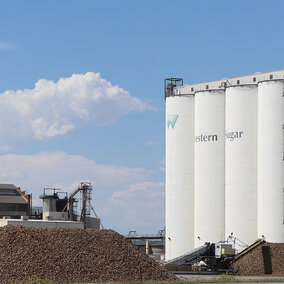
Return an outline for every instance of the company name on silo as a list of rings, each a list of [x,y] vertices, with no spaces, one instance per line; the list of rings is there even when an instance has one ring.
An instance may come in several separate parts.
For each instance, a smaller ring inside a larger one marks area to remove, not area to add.
[[[195,137],[195,142],[217,142],[218,140],[218,135],[216,134],[202,134]],[[236,139],[242,138],[242,137],[244,133],[243,131],[232,131],[230,132],[226,132],[225,135],[225,139],[229,139],[229,141],[233,141]]]

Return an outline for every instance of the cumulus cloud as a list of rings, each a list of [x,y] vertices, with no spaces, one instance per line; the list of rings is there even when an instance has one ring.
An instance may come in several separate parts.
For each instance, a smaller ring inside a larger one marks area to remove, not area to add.
[[[79,155],[72,155],[61,152],[47,152],[33,155],[26,155],[10,154],[0,155],[0,183],[12,183],[33,194],[33,205],[42,205],[38,195],[42,194],[44,188],[60,188],[64,191],[71,192],[77,188],[78,184],[82,181],[90,181],[94,188],[92,195],[92,204],[101,218],[105,227],[114,229],[122,233],[126,233],[132,229],[142,232],[154,232],[163,227],[164,221],[164,183],[151,181],[154,172],[141,168],[133,168],[118,166],[98,164],[93,161]]]
[[[129,92],[117,86],[113,86],[110,82],[101,77],[99,73],[89,72],[85,74],[74,74],[70,77],[66,78],[62,78],[57,82],[44,79],[40,79],[35,85],[34,89],[12,90],[8,90],[0,94],[1,121],[0,122],[0,136],[1,140],[0,149],[6,145],[11,145],[16,141],[26,139],[34,138],[39,140],[53,137],[59,135],[63,135],[83,124],[91,124],[95,126],[104,126],[110,124],[114,124],[119,118],[132,112],[141,112],[153,108],[136,97],[131,96]]]

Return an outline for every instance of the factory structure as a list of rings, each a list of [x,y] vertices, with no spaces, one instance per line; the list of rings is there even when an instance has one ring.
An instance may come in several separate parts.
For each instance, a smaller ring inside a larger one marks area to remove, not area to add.
[[[68,193],[55,188],[44,188],[43,193],[40,197],[43,203],[43,207],[32,207],[32,195],[28,194],[19,187],[17,187],[13,184],[0,184],[0,226],[13,225],[19,225],[28,227],[45,228],[43,227],[56,228],[80,228],[85,229],[90,228],[99,229],[103,227],[91,203],[91,193],[93,189],[91,183],[87,182],[81,182],[77,188],[73,192],[68,195]],[[92,212],[95,217],[90,216]]]
[[[215,243],[220,241],[233,240],[237,250],[241,250],[259,239],[265,239],[269,242],[284,243],[284,101],[284,70],[274,71],[233,78],[226,78],[215,81],[189,85],[183,85],[183,80],[179,78],[170,78],[165,80],[166,122],[166,231],[165,235],[166,247],[166,261],[178,257],[202,245],[206,242]]]
[[[31,204],[31,195],[27,194],[19,188],[14,186],[13,184],[0,184],[0,218],[7,218],[7,217],[16,219],[20,219],[22,216],[26,217],[30,216],[29,215]]]

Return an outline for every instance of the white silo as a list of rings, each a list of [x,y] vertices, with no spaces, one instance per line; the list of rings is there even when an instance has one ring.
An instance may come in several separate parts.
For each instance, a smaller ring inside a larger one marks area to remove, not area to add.
[[[241,241],[246,244],[250,244],[257,239],[257,85],[241,85],[226,88],[226,127],[225,160],[225,233],[227,238],[231,233]]]
[[[194,214],[194,237],[195,247],[202,245],[206,242],[217,242],[225,239],[225,210],[224,205],[225,191],[225,90],[209,90],[196,92],[195,97],[195,171]]]
[[[166,98],[166,260],[172,259],[189,251],[194,248],[193,234],[194,226],[193,222],[194,218],[194,166],[194,96],[170,96]]]
[[[265,81],[259,83],[258,92],[258,237],[265,236],[266,240],[273,242],[284,242],[283,206],[284,188],[284,143],[283,139],[284,131],[284,84],[282,79],[275,81]]]

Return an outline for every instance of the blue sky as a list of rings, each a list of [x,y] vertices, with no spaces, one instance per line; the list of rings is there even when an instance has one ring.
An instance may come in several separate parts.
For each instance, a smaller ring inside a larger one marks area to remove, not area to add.
[[[284,59],[283,16],[284,2],[280,0],[260,1],[146,1],[95,1],[11,1],[0,1],[0,103],[2,115],[0,125],[0,183],[13,183],[33,193],[35,201],[44,188],[53,186],[72,191],[80,180],[89,180],[94,183],[93,204],[101,217],[104,225],[123,233],[133,230],[143,233],[153,233],[164,227],[164,113],[163,80],[167,77],[182,77],[185,83],[194,83],[260,72],[282,69]]]

